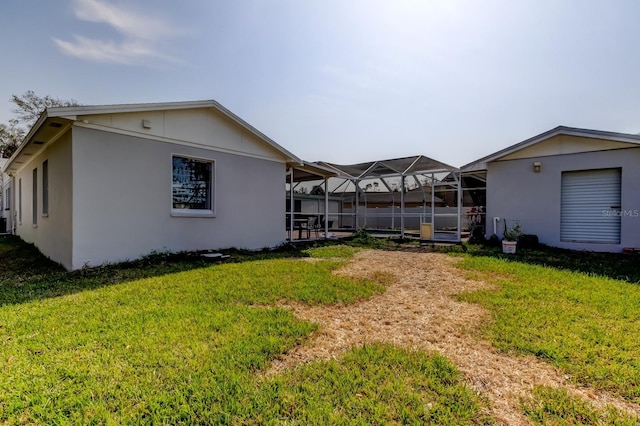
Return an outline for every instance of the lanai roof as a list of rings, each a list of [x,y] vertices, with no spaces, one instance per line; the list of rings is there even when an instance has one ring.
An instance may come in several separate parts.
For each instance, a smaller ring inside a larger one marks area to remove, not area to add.
[[[318,162],[319,165],[335,170],[338,176],[353,179],[361,179],[395,175],[408,175],[420,173],[426,173],[452,171],[458,170],[454,167],[422,155],[415,156],[384,160],[361,163],[350,165],[341,165],[325,162]]]

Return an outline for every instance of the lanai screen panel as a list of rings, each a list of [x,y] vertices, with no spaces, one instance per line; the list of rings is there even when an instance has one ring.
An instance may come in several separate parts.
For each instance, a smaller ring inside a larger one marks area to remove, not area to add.
[[[441,227],[455,230],[459,229],[457,197],[449,207],[444,197],[432,193],[436,191],[440,192],[449,185],[434,187],[456,172],[456,168],[428,157],[419,155],[415,156],[345,165],[324,162],[316,163],[336,172],[337,176],[330,179],[329,189],[331,196],[342,197],[342,223],[357,227],[363,226],[369,229],[399,231],[404,234],[405,230],[417,230],[421,223],[432,222],[435,214],[440,216]],[[452,187],[457,194],[457,180]]]

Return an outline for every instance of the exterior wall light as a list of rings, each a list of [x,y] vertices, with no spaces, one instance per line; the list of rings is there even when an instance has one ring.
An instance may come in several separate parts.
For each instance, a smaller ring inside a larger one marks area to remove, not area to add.
[[[536,173],[540,173],[541,169],[541,162],[537,161],[533,162],[533,171]]]

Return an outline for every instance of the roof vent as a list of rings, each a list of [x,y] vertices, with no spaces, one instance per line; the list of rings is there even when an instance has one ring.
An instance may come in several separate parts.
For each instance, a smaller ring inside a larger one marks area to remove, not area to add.
[[[57,122],[53,122],[49,123],[50,128],[51,127],[58,128],[62,127],[62,124]]]
[[[33,141],[33,144],[36,145],[43,145],[44,143],[44,141]]]

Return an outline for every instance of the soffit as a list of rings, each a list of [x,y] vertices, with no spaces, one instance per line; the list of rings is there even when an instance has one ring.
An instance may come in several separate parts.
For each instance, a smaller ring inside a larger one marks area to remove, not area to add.
[[[19,170],[44,148],[55,141],[67,131],[71,125],[70,121],[66,119],[58,117],[49,117],[43,116],[42,122],[38,125],[34,125],[32,130],[9,160],[5,166],[5,173],[13,174]]]

